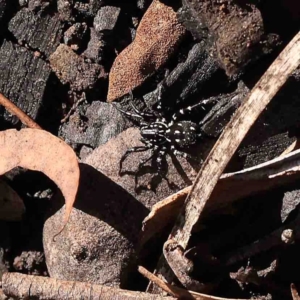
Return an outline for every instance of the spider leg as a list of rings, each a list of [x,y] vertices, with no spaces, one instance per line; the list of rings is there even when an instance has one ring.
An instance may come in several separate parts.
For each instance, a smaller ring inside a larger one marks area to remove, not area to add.
[[[180,109],[179,112],[177,112],[173,114],[171,122],[167,125],[169,126],[173,125],[178,119],[186,115],[187,114],[191,113],[191,111],[195,109],[200,108],[205,111],[206,110],[203,105],[202,103],[198,103],[192,106],[188,106],[188,107],[184,109]]]
[[[157,110],[160,117],[163,118],[162,103],[162,92],[164,88],[163,84],[160,84],[158,87],[158,95],[157,97],[158,101],[156,106],[156,110]]]
[[[159,150],[158,155],[158,156],[156,160],[158,169],[158,173],[162,178],[166,179],[166,177],[163,173],[163,159],[166,155],[167,149],[166,147],[163,147]]]
[[[144,118],[140,115],[136,114],[135,114],[125,111],[117,106],[117,105],[114,104],[114,107],[121,112],[126,115],[132,117],[134,117],[142,119]]]
[[[184,157],[184,158],[192,160],[198,163],[201,163],[202,161],[201,159],[200,161],[191,155],[185,152],[181,151],[177,149],[173,146],[171,146],[171,150],[174,154],[176,156]]]
[[[142,117],[147,117],[154,118],[157,117],[153,114],[149,113],[144,113],[138,110],[134,104],[132,103],[134,102],[130,102],[131,105],[136,114]]]
[[[123,163],[129,154],[135,152],[143,152],[148,150],[154,147],[152,144],[149,144],[145,146],[140,146],[127,149],[125,153],[123,155],[120,160],[119,167],[119,174],[121,173],[123,165]]]

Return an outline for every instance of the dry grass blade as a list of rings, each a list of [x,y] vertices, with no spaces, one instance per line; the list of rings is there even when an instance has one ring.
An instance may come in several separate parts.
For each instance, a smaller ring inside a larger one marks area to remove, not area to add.
[[[192,229],[198,220],[220,177],[229,161],[237,149],[243,139],[255,121],[263,110],[286,81],[289,76],[296,68],[300,63],[300,33],[298,33],[286,47],[272,64],[255,86],[249,95],[244,101],[232,118],[221,135],[205,161],[197,177],[190,193],[185,203],[184,207],[175,224],[172,231],[171,236],[185,250],[190,238]],[[173,281],[173,276],[168,267],[164,264],[162,268],[158,271],[169,282]]]

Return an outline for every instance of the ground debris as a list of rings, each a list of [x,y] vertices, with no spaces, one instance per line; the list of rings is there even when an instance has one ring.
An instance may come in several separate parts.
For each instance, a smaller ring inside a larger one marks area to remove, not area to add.
[[[59,236],[54,240],[53,235],[60,227],[61,218],[64,212],[63,208],[57,211],[61,205],[59,197],[53,200],[54,205],[52,211],[56,212],[47,219],[44,226],[43,239],[47,266],[50,276],[66,280],[74,280],[120,287],[134,286],[135,282],[131,280],[136,267],[136,255],[134,247],[137,241],[141,223],[148,211],[143,205],[121,187],[103,174],[87,164],[80,164],[81,175],[78,194],[77,193],[76,205],[73,209],[69,222]]]
[[[109,87],[107,99],[111,101],[126,94],[141,84],[164,64],[176,50],[185,33],[185,29],[179,23],[176,17],[176,14],[172,8],[157,0],[154,0],[144,15],[137,30],[135,40],[126,48],[120,53],[114,62],[109,77]]]
[[[34,50],[38,50],[47,57],[53,53],[59,44],[62,37],[62,29],[63,27],[57,15],[39,14],[34,13],[31,9],[24,8],[19,11],[9,23],[8,30],[13,34],[20,44],[25,44],[29,47]],[[39,34],[43,31],[43,35]]]
[[[112,32],[116,25],[120,12],[121,9],[119,7],[111,6],[103,6],[98,10],[97,14],[94,19],[94,28],[98,34],[107,34],[112,33]]]
[[[80,145],[86,145],[95,148],[106,143],[110,139],[116,136],[127,128],[132,124],[111,104],[98,101],[94,101],[86,110],[85,114],[80,114],[79,112],[75,112],[70,118],[68,122],[64,124],[61,129],[61,134],[64,138],[64,139],[73,144]]]
[[[7,69],[8,64],[10,67],[10,72],[2,72],[0,75],[0,91],[24,112],[28,114],[32,119],[36,120],[43,107],[44,95],[48,79],[51,71],[46,62],[36,56],[28,50],[19,46],[15,45],[8,41],[4,41],[0,49],[0,68]],[[0,113],[6,121],[16,124],[20,121],[19,120],[2,109],[1,109]]]
[[[88,29],[86,23],[76,23],[70,27],[64,34],[64,43],[69,46],[70,46],[72,50],[77,51],[81,49],[82,45],[86,38],[88,33]]]
[[[133,147],[143,145],[140,141],[140,134],[138,128],[129,128],[121,133],[116,137],[110,140],[105,144],[98,147],[87,157],[83,161],[103,173],[125,189],[148,208],[164,197],[179,189],[184,187],[191,183],[196,173],[195,166],[183,158],[173,158],[170,156],[167,157],[167,162],[166,171],[168,175],[168,181],[164,180],[158,175],[154,164],[145,165],[138,173],[138,183],[135,182],[135,175],[140,161],[150,156],[152,151],[147,151],[133,154],[128,157],[124,163],[122,172],[120,175],[120,159],[127,149]],[[100,159],[104,157],[106,159]]]
[[[131,300],[142,299],[149,300],[164,299],[168,300],[175,299],[172,297],[167,297],[157,296],[145,293],[119,289],[82,282],[66,281],[52,278],[12,273],[7,273],[3,276],[2,283],[2,287],[3,291],[7,296],[16,297],[19,299],[40,298],[47,300],[60,300],[71,299],[78,300],[87,299],[91,300],[108,299],[118,299]]]
[[[242,5],[235,1],[213,1],[207,0],[203,1],[193,0],[186,0],[183,12],[179,17],[184,23],[187,28],[198,38],[202,39],[207,27],[210,36],[214,39],[215,48],[214,52],[220,64],[225,70],[228,75],[236,74],[242,71],[246,65],[262,56],[263,54],[271,52],[280,42],[278,35],[274,34],[266,34],[264,27],[264,21],[261,13],[253,1],[245,1]]]
[[[96,84],[99,80],[107,78],[102,67],[98,65],[85,62],[83,58],[74,53],[72,49],[66,45],[61,44],[56,50],[50,57],[50,65],[52,69],[56,74],[63,84],[69,83],[71,87],[74,91],[79,91],[92,89]]]
[[[107,41],[106,43],[101,36],[100,38],[96,31],[92,26],[90,29],[90,39],[88,43],[87,48],[82,55],[89,59],[93,62],[99,63],[103,62],[105,49],[107,45]]]

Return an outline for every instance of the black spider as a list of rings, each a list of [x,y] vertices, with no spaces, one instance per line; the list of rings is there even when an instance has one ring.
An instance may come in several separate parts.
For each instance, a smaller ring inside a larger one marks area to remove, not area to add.
[[[173,114],[172,119],[168,122],[161,111],[160,96],[161,92],[159,92],[157,110],[159,115],[158,117],[152,113],[146,113],[140,112],[133,104],[131,100],[130,103],[135,113],[127,112],[117,107],[117,109],[128,116],[140,119],[140,132],[142,137],[141,140],[145,146],[134,147],[127,150],[122,157],[120,161],[120,174],[121,172],[123,163],[129,154],[135,152],[142,152],[151,149],[152,153],[151,156],[146,159],[141,161],[138,167],[136,174],[138,173],[139,169],[155,156],[156,158],[158,169],[158,174],[162,174],[162,162],[167,152],[171,151],[177,156],[181,156],[185,158],[196,160],[189,154],[183,151],[185,149],[196,143],[197,141],[202,135],[200,128],[196,123],[189,121],[178,121],[183,118],[186,114],[191,112],[195,108],[200,108],[204,109],[202,104],[198,104],[190,106],[185,109],[180,109],[178,113]],[[133,96],[130,92],[132,100],[133,100]]]

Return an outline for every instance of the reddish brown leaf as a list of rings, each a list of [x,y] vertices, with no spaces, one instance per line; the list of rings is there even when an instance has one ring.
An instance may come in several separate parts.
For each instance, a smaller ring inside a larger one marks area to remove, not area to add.
[[[119,54],[113,64],[109,76],[109,86],[107,98],[109,102],[126,94],[140,85],[148,78],[154,74],[159,68],[163,66],[176,50],[185,33],[185,29],[177,20],[176,12],[169,6],[164,4],[162,1],[154,0],[144,15],[138,27],[134,41]]]
[[[1,175],[18,166],[28,169],[42,172],[55,182],[62,192],[65,199],[66,206],[64,224],[67,222],[73,206],[77,192],[79,181],[79,168],[77,158],[71,147],[67,145],[64,141],[43,130],[27,128],[19,131],[12,129],[0,132],[0,175]]]

